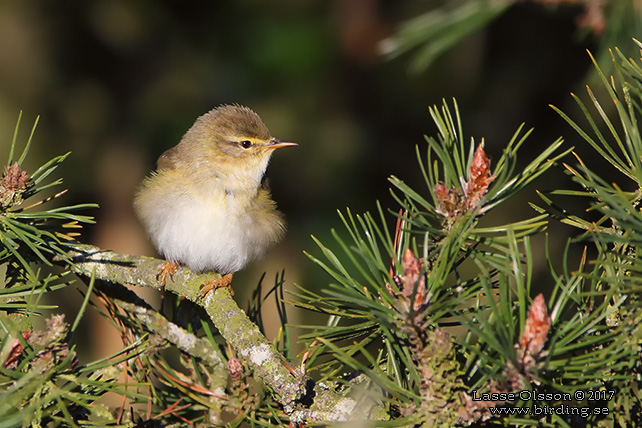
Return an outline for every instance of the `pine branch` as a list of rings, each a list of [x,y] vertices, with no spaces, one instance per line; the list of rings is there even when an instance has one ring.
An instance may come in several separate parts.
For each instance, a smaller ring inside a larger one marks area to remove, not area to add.
[[[200,359],[206,364],[214,369],[216,373],[221,380],[220,385],[224,388],[227,375],[227,368],[219,350],[213,346],[209,341],[198,337],[168,320],[152,308],[134,304],[120,299],[114,299],[117,305],[141,322],[148,331],[161,337],[174,345],[180,350],[185,353]],[[120,285],[117,284],[110,284],[111,287]],[[219,373],[222,369],[222,375]]]
[[[219,349],[208,340],[198,337],[174,323],[148,305],[133,292],[120,284],[109,282],[97,281],[96,289],[110,300],[110,313],[124,322],[135,325],[136,330],[144,329],[188,355],[201,361],[209,370],[207,394],[210,398],[209,421],[215,423],[222,423],[223,419],[221,413],[223,406],[228,399],[225,392],[228,380],[228,366]]]
[[[204,298],[199,299],[202,283],[221,276],[214,273],[197,274],[181,266],[163,288],[187,299],[203,307],[225,340],[256,374],[274,393],[276,398],[283,406],[285,412],[290,415],[292,421],[299,422],[345,421],[370,415],[375,409],[361,406],[358,410],[356,401],[338,394],[326,386],[315,383],[303,373],[297,373],[272,344],[260,332],[258,328],[238,306],[227,289],[221,289],[208,293]],[[73,262],[72,270],[81,275],[87,276],[94,275],[96,279],[113,283],[139,285],[164,290],[156,276],[163,261],[155,258],[124,255],[88,245],[77,244],[67,246],[67,253]],[[140,316],[152,325],[156,317],[139,308]]]

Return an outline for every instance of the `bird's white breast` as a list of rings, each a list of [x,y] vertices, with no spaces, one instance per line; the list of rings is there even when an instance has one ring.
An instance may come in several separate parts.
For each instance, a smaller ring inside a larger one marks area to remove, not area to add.
[[[163,193],[136,201],[137,209],[157,249],[168,260],[182,263],[195,271],[205,271],[212,270],[224,273],[235,272],[243,268],[246,264],[260,256],[272,245],[279,240],[284,230],[283,222],[272,201],[267,196],[262,198],[245,194],[241,197],[235,195],[213,181],[206,186],[192,186],[189,191],[179,185],[152,186],[165,189]],[[158,175],[149,179],[166,181],[167,177]],[[145,203],[154,205],[152,209],[141,209]]]

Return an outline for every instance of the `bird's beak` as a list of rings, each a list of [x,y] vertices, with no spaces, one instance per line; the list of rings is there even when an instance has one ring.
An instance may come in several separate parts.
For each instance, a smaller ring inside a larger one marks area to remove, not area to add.
[[[275,139],[274,139],[269,142],[267,146],[264,147],[267,149],[275,149],[293,146],[297,146],[298,144],[294,142],[286,142]]]

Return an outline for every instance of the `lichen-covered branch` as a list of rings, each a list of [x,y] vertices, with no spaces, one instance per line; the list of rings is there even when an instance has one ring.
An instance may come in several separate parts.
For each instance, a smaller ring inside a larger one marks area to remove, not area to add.
[[[113,314],[121,319],[129,319],[142,326],[146,330],[187,354],[198,359],[207,367],[209,376],[210,402],[209,421],[222,424],[222,409],[226,400],[225,391],[228,381],[228,369],[220,350],[212,345],[208,340],[200,338],[170,321],[160,313],[149,306],[133,292],[119,284],[101,281],[98,288],[101,292],[108,295],[110,300],[114,305],[112,311],[116,311],[120,314]]]
[[[206,281],[219,278],[220,274],[212,273],[197,274],[182,266],[167,280],[164,289],[156,277],[159,270],[164,261],[150,257],[123,255],[93,246],[78,244],[68,246],[68,253],[74,264],[72,268],[76,273],[87,276],[95,275],[96,279],[114,283],[144,286],[170,291],[203,307],[222,336],[236,353],[273,392],[293,421],[304,422],[343,421],[360,418],[368,418],[373,410],[370,405],[355,409],[357,402],[353,399],[341,396],[330,389],[318,386],[303,373],[295,375],[285,359],[238,306],[227,288],[219,289],[200,298],[201,288]],[[140,314],[144,317],[150,314]]]
[[[200,360],[216,372],[212,374],[219,378],[220,384],[224,386],[227,381],[227,366],[219,349],[215,347],[207,340],[198,337],[181,327],[170,321],[164,316],[152,308],[143,300],[130,290],[118,283],[101,281],[97,288],[102,292],[108,295],[120,309],[143,326],[148,331],[163,338],[180,350]]]

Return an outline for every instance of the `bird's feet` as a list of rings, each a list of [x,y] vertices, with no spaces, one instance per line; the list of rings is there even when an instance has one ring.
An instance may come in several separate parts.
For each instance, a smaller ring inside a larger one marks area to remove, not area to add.
[[[179,266],[180,263],[167,261],[161,265],[155,279],[160,280],[162,288],[164,288],[168,277],[173,280],[173,276]]]
[[[203,284],[203,288],[199,291],[199,297],[200,299],[204,298],[207,294],[213,290],[215,291],[216,289],[225,287],[229,288],[231,294],[234,295],[233,291],[230,285],[233,277],[233,273],[229,273],[219,278],[207,281]]]

